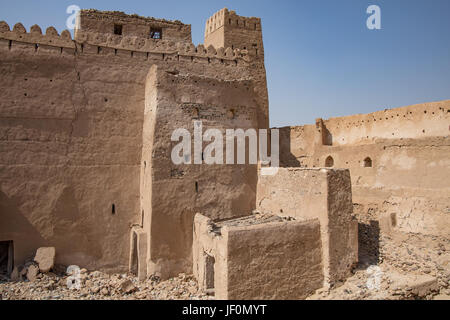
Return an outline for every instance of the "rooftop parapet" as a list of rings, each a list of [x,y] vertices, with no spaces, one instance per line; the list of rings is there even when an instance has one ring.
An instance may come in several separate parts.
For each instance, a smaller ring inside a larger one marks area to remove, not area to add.
[[[78,40],[72,40],[70,32],[67,30],[62,31],[60,36],[54,27],[48,27],[44,35],[39,25],[32,25],[29,33],[21,23],[16,23],[12,30],[6,22],[0,21],[0,44],[9,48],[13,47],[18,43],[26,43],[34,45],[36,50],[42,45],[53,47],[59,49],[61,53],[63,48],[70,48],[72,54],[76,49],[78,53],[93,54],[99,54],[105,51],[111,51],[114,55],[114,51],[129,52],[123,56],[133,57],[133,52],[140,54],[134,56],[143,56],[153,54],[157,54],[163,58],[171,56],[180,61],[191,61],[195,62],[202,61],[206,63],[225,63],[229,65],[239,65],[247,63],[252,58],[247,51],[243,50],[227,48],[215,48],[212,46],[205,47],[202,43],[197,46],[191,43],[163,40],[155,41],[152,39],[146,39],[133,36],[120,36],[112,34],[94,33],[84,33],[80,35]],[[107,47],[111,50],[102,50]]]
[[[25,28],[21,23],[16,23],[11,31],[8,24],[4,21],[0,21],[0,38],[8,40],[15,41],[38,44],[49,45],[58,47],[71,48],[75,48],[75,45],[72,39],[70,32],[67,30],[62,31],[60,36],[54,27],[47,27],[45,34],[43,34],[41,29],[38,25],[34,25],[30,28],[30,32],[28,34]]]

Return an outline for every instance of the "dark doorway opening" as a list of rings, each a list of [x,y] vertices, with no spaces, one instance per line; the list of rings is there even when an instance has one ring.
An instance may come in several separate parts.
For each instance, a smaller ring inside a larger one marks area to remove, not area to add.
[[[132,231],[132,241],[131,246],[132,244],[131,253],[130,267],[129,270],[131,274],[137,275],[138,273],[138,258],[137,245],[138,247],[137,240],[137,236],[136,232]]]
[[[207,254],[206,253],[205,266],[205,282],[206,290],[209,291],[214,291],[214,286],[215,288],[214,281],[214,275],[215,259],[214,257]]]
[[[8,275],[12,272],[13,268],[13,258],[14,256],[13,241],[0,241],[0,274],[7,275]]]

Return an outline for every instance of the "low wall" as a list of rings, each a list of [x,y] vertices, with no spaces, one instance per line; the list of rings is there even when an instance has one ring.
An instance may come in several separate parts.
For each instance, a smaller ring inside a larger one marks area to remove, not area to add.
[[[323,263],[325,279],[324,286],[329,286],[341,280],[346,279],[357,259],[357,245],[358,241],[357,230],[357,223],[352,216],[352,197],[349,170],[289,168],[280,168],[277,174],[272,176],[260,176],[257,191],[257,208],[263,213],[270,213],[285,216],[291,216],[298,219],[306,219],[317,218],[320,222],[323,256]]]
[[[303,221],[277,222],[244,227],[228,228],[228,299],[302,299],[313,293],[317,289],[322,287],[323,279],[320,230],[319,221],[315,219],[310,221]]]
[[[317,219],[305,221],[287,221],[278,217],[278,221],[267,222],[244,225],[234,222],[238,220],[227,220],[231,224],[218,227],[209,218],[197,213],[194,223],[194,234],[193,253],[194,275],[197,279],[201,288],[205,290],[210,289],[212,271],[214,275],[213,288],[217,299],[245,300],[250,299],[303,299],[323,286],[322,248],[319,223]],[[208,259],[214,260],[213,271],[209,270]]]

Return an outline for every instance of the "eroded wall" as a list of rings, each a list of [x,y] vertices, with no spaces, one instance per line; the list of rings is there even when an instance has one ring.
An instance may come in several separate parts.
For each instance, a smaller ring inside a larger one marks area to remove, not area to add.
[[[292,168],[280,168],[277,174],[273,175],[261,176],[258,181],[257,198],[257,209],[263,213],[289,216],[299,219],[318,219],[320,223],[324,282],[324,286],[330,286],[339,281],[346,279],[357,260],[358,255],[357,238],[357,224],[352,215],[352,196],[349,171],[345,170]]]
[[[191,43],[191,26],[177,21],[170,21],[163,19],[152,18],[135,15],[129,15],[122,12],[114,11],[100,11],[91,9],[89,10],[81,10],[77,17],[75,33],[75,38],[78,39],[83,33],[94,33],[101,37],[107,35],[120,41],[120,36],[133,37],[150,40],[156,42],[160,41],[151,38],[151,30],[157,30],[161,31],[161,40],[167,40],[177,42],[182,42]],[[120,26],[119,30],[115,30],[115,26]],[[114,34],[119,31],[121,35]]]
[[[193,231],[194,237],[193,248],[194,274],[202,290],[213,289],[216,299],[302,299],[323,286],[322,249],[319,221],[315,219],[298,221],[278,217],[271,220],[261,221],[264,217],[249,216],[245,218],[222,221],[216,224],[205,216],[196,214]],[[213,273],[214,280],[211,289],[207,279]],[[207,260],[213,257],[213,264],[211,270]]]
[[[0,108],[0,173],[1,181],[0,240],[14,240],[16,265],[34,255],[36,248],[43,246],[56,246],[57,263],[79,265],[83,267],[108,271],[124,271],[128,269],[130,228],[134,225],[141,226],[146,220],[142,217],[143,206],[140,181],[146,165],[142,150],[146,124],[144,115],[147,77],[152,66],[156,65],[172,74],[183,73],[188,81],[191,74],[212,79],[200,88],[206,99],[202,108],[208,109],[209,97],[214,89],[207,86],[212,83],[225,84],[223,80],[242,79],[248,82],[251,78],[249,60],[238,53],[230,50],[208,51],[201,45],[184,44],[180,47],[172,41],[137,41],[136,37],[123,36],[118,43],[113,39],[88,33],[73,42],[67,30],[59,34],[50,26],[43,35],[39,26],[33,26],[28,33],[21,24],[16,24],[12,30],[3,21],[0,25],[0,81],[2,86]],[[181,104],[169,104],[162,121],[171,121],[170,113]],[[162,192],[157,198],[158,205],[170,207],[165,201],[174,201]],[[195,90],[195,81],[182,90]],[[192,222],[184,219],[181,226],[190,227]],[[246,106],[233,100],[233,105]],[[169,140],[171,135],[159,138]],[[182,92],[177,92],[178,101]]]
[[[153,88],[146,94],[156,94],[156,100],[152,107],[154,115],[153,147],[146,160],[152,166],[143,183],[151,186],[151,208],[144,208],[145,212],[152,212],[149,221],[150,246],[149,259],[149,274],[155,273],[164,278],[176,275],[180,272],[192,271],[192,230],[194,216],[198,211],[215,220],[250,214],[255,207],[257,172],[256,164],[239,165],[226,163],[225,150],[222,159],[223,164],[205,164],[206,154],[199,154],[198,158],[203,164],[194,164],[195,154],[194,141],[194,123],[197,121],[202,123],[202,134],[209,129],[218,129],[222,135],[223,151],[226,147],[226,129],[240,128],[244,130],[257,127],[257,111],[260,107],[256,104],[253,82],[249,80],[223,80],[218,78],[192,74],[168,72],[159,68],[155,71],[156,81],[152,82]],[[170,141],[171,134],[180,127],[190,132],[191,153],[189,164],[174,164],[171,159],[171,151],[180,141]],[[206,152],[205,148],[210,142],[204,141],[201,152]],[[144,200],[149,194],[144,193]]]
[[[262,30],[260,18],[252,17],[245,17],[237,15],[235,11],[229,11],[226,7],[213,14],[206,22],[205,27],[204,43],[207,48],[225,48],[229,47],[235,50],[245,52],[252,58],[250,62],[250,67],[252,71],[252,76],[255,81],[255,89],[260,107],[258,114],[258,128],[269,128],[269,120],[268,97],[266,74],[264,62],[264,51]]]
[[[218,298],[229,299],[301,299],[313,293],[316,289],[321,288],[324,280],[321,251],[322,247],[319,222],[315,220],[303,221],[276,222],[250,226],[229,228],[226,232],[228,256],[227,264],[228,276],[228,285],[227,296]]]
[[[450,204],[449,200],[450,186],[448,182],[450,145],[449,134],[450,100],[381,111],[365,115],[360,115],[324,120],[318,119],[314,125],[280,128],[280,161],[282,166],[322,167],[327,165],[325,160],[331,156],[334,167],[350,169],[353,197],[356,213],[362,217],[378,219],[381,213],[396,213],[398,230],[447,236],[450,229],[448,216]]]

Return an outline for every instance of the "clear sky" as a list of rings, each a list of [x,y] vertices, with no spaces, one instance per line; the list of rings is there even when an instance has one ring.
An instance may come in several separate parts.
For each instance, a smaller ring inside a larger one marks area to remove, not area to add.
[[[102,10],[116,10],[167,19],[177,19],[192,25],[192,36],[194,44],[203,43],[204,23],[209,16],[224,7],[234,10],[240,15],[261,17],[265,50],[265,58],[269,93],[271,126],[297,125],[311,123],[318,117],[326,118],[368,112],[419,103],[450,99],[450,0],[276,0],[161,0],[131,1],[101,0],[97,1],[67,0],[0,0],[0,20],[5,20],[11,27],[17,22],[22,22],[27,29],[35,23],[44,29],[52,24],[61,32],[65,27],[67,17],[66,8],[73,4],[83,8],[94,8]],[[367,7],[374,4],[381,8],[381,30],[370,30],[366,28]]]

